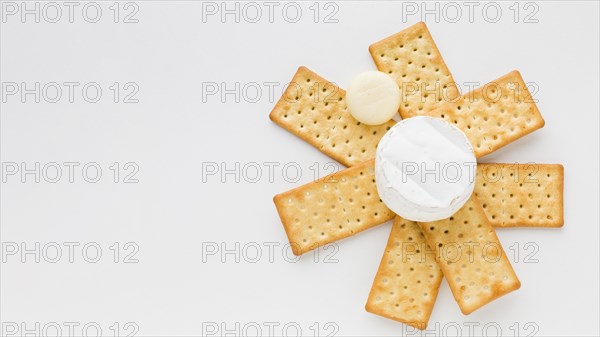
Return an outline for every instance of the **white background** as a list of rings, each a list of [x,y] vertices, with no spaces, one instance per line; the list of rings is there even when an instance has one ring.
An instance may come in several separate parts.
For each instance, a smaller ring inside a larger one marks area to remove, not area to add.
[[[111,2],[99,2],[103,15],[97,23],[87,23],[81,13],[84,1],[75,6],[74,23],[69,23],[67,6],[59,23],[37,22],[29,15],[23,24],[19,15],[5,17],[1,26],[1,83],[80,83],[70,104],[65,87],[59,103],[35,102],[33,96],[7,96],[1,107],[1,162],[5,165],[78,162],[73,183],[69,183],[65,165],[60,182],[34,181],[34,176],[9,175],[1,186],[1,238],[5,261],[1,264],[0,320],[7,326],[50,328],[53,322],[63,326],[62,335],[70,333],[64,322],[76,322],[75,333],[81,335],[84,323],[97,322],[105,336],[113,336],[117,321],[122,336],[129,321],[139,328],[137,336],[200,335],[211,324],[229,328],[262,325],[262,335],[269,335],[268,323],[275,322],[274,334],[282,335],[284,324],[300,326],[305,336],[324,335],[336,329],[338,335],[399,335],[411,332],[404,325],[365,312],[364,306],[390,231],[389,223],[343,241],[318,255],[308,254],[295,263],[288,261],[285,234],[271,199],[274,195],[313,180],[317,165],[322,176],[331,159],[271,122],[267,115],[298,66],[304,65],[343,87],[359,72],[374,69],[367,46],[420,20],[421,10],[412,16],[400,2],[337,2],[336,23],[324,23],[324,15],[336,8],[321,5],[317,24],[311,2],[299,3],[303,11],[298,23],[284,21],[294,17],[292,8],[285,18],[278,3],[270,23],[266,6],[258,23],[251,23],[253,11],[236,23],[233,15],[204,17],[201,3],[186,1],[137,1],[136,23],[122,23],[127,10],[122,2],[116,24]],[[483,2],[477,2],[471,23],[464,3],[462,16],[453,24],[454,12],[440,3],[439,22],[430,14],[425,20],[456,81],[485,83],[518,68],[527,82],[536,82],[538,104],[547,126],[485,158],[489,162],[563,163],[565,170],[565,226],[560,229],[503,229],[497,231],[522,283],[522,288],[465,317],[461,314],[444,280],[430,322],[430,329],[442,335],[471,334],[467,322],[474,322],[473,333],[495,335],[498,327],[504,335],[597,335],[599,331],[599,178],[599,3],[551,1],[526,8],[522,2],[516,20],[514,2],[498,2],[503,11],[497,23],[486,22],[495,17],[493,7],[486,17],[482,12]],[[203,162],[233,167],[259,163],[263,173],[258,182],[236,181],[234,175],[202,177]],[[258,82],[263,92],[255,103],[249,91],[236,102],[234,95],[203,97],[203,85],[223,82],[229,88]],[[47,251],[36,264],[34,255],[6,255],[9,246],[23,243],[30,249],[53,242],[64,246],[58,263],[48,262],[56,253]],[[122,103],[123,88],[118,103],[113,103],[112,83],[136,83],[138,103]],[[86,103],[81,94],[82,84],[96,82],[104,89],[99,103]],[[89,162],[99,163],[104,173],[97,184],[84,181],[80,167]],[[89,263],[82,256],[82,246],[92,241],[103,249],[99,263]],[[239,264],[233,255],[205,255],[202,247],[222,244],[241,253]],[[281,173],[283,164],[297,162],[303,173],[297,183]],[[138,165],[137,183],[123,183],[126,162]],[[66,242],[77,242],[73,264],[68,261]],[[120,162],[120,183],[114,183],[111,164]],[[277,82],[275,98],[270,98],[265,82]],[[278,163],[271,182],[265,161]],[[525,23],[526,15],[537,7],[536,23]],[[137,263],[122,262],[138,246]],[[262,247],[260,260],[253,264],[255,244]],[[114,242],[120,243],[119,263],[114,263]],[[278,244],[270,261],[268,243]]]

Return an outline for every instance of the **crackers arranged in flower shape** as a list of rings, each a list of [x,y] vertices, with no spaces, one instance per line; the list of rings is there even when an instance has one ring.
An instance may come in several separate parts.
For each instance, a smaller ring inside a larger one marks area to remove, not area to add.
[[[563,223],[563,166],[558,164],[532,164],[486,163],[477,166],[475,191],[467,203],[449,219],[418,223],[403,219],[389,210],[379,197],[375,183],[373,160],[379,139],[396,123],[392,121],[376,126],[364,125],[354,119],[347,110],[343,89],[301,66],[270,115],[271,120],[349,168],[275,196],[274,201],[294,253],[298,255],[355,234],[395,218],[387,245],[366,304],[366,311],[422,329],[427,326],[443,276],[447,279],[455,300],[463,313],[468,314],[493,300],[519,288],[520,283],[492,227],[561,227]],[[392,76],[400,87],[403,97],[399,112],[402,117],[429,116],[443,119],[454,124],[463,131],[473,146],[476,157],[482,157],[542,127],[544,121],[519,72],[514,71],[461,97],[451,75],[424,22],[419,23],[370,46],[369,50],[378,69]]]

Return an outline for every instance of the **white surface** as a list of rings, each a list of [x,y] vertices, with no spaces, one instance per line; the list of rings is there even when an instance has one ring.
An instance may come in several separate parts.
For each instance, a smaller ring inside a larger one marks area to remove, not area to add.
[[[368,125],[380,125],[392,119],[398,112],[400,105],[400,90],[394,79],[382,72],[378,71],[368,71],[358,75],[351,81],[346,92],[346,101],[349,111],[355,119]]]
[[[69,264],[66,248],[59,263],[21,261],[13,256],[1,264],[0,313],[2,322],[79,322],[99,322],[105,335],[113,336],[108,327],[119,321],[122,337],[125,322],[135,322],[139,328],[138,336],[201,335],[203,322],[239,324],[276,322],[281,325],[296,321],[310,337],[319,324],[320,336],[326,335],[325,323],[335,322],[339,335],[406,335],[406,326],[365,312],[364,306],[391,227],[387,223],[339,243],[338,248],[303,257],[297,264],[283,258],[286,237],[272,202],[273,195],[313,180],[317,167],[321,177],[335,168],[327,157],[267,119],[282,88],[270,99],[265,82],[288,83],[299,65],[305,65],[344,88],[356,73],[375,69],[367,49],[370,44],[420,20],[413,14],[403,23],[401,2],[338,2],[337,23],[322,23],[327,13],[322,3],[318,25],[313,22],[312,2],[302,3],[303,17],[297,24],[284,22],[278,9],[272,24],[265,14],[259,23],[221,21],[212,16],[203,24],[200,2],[138,2],[137,24],[114,23],[109,3],[101,2],[105,12],[102,21],[90,25],[77,16],[75,23],[24,23],[12,19],[1,25],[1,82],[96,82],[104,88],[101,102],[88,104],[78,95],[75,101],[24,103],[11,99],[1,106],[1,161],[24,163],[98,162],[104,173],[99,183],[86,183],[79,172],[71,184],[66,177],[56,183],[11,177],[1,185],[1,242],[79,243],[96,242],[104,250],[100,263],[83,261],[80,249]],[[480,2],[470,23],[465,6],[457,24],[430,15],[426,22],[456,81],[485,83],[518,68],[525,79],[538,85],[536,96],[546,127],[484,158],[488,162],[515,162],[562,163],[565,167],[565,226],[560,229],[505,229],[497,231],[522,283],[522,288],[465,317],[461,313],[444,281],[429,326],[445,335],[469,334],[468,322],[475,322],[474,334],[494,335],[494,327],[500,327],[505,336],[526,335],[536,329],[537,335],[599,335],[599,129],[599,32],[598,2],[538,2],[537,23],[523,23],[527,11],[521,3],[518,23],[514,22],[512,2],[500,2],[504,14],[496,24],[483,20]],[[211,82],[232,87],[258,83],[263,95],[253,103],[251,91],[236,103],[234,95],[210,95],[203,101],[203,82],[207,93]],[[138,83],[137,104],[113,103],[111,83]],[[233,174],[202,177],[202,173],[215,167],[211,163],[246,166],[246,176],[237,183]],[[133,168],[123,169],[125,162],[137,162],[139,183],[114,183],[110,164],[120,162],[120,182]],[[248,247],[237,264],[232,255],[201,256],[206,251],[224,242],[229,249]],[[136,264],[113,263],[112,243],[120,242],[120,262],[136,248],[125,243],[137,243]],[[295,183],[293,167],[283,179],[283,164],[297,162],[303,173]],[[254,183],[253,165],[259,163],[263,175]],[[271,263],[265,243],[277,242]],[[253,243],[262,247],[260,260],[255,264]],[[265,162],[275,162],[272,181]]]
[[[375,165],[375,176],[378,194],[388,208],[405,219],[424,222],[441,220],[450,217],[462,207],[472,194],[474,187],[477,162],[471,145],[465,134],[455,126],[442,119],[420,116],[400,121],[386,133],[377,146]]]

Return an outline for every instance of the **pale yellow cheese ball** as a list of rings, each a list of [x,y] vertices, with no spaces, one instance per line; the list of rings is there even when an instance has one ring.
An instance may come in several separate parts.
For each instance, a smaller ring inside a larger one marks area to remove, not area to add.
[[[346,93],[346,100],[348,109],[352,116],[360,122],[369,125],[380,125],[392,119],[398,111],[401,101],[401,95],[399,87],[393,78],[382,72],[376,71],[369,71],[360,74],[353,79]]]

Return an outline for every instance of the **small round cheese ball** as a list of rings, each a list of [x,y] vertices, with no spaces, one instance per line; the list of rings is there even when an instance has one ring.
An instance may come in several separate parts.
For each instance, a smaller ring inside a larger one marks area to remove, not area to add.
[[[355,119],[362,123],[369,125],[380,125],[392,119],[398,111],[401,101],[401,95],[400,90],[395,80],[383,72],[375,71],[368,71],[360,74],[353,79],[346,93],[346,100],[349,111]]]

